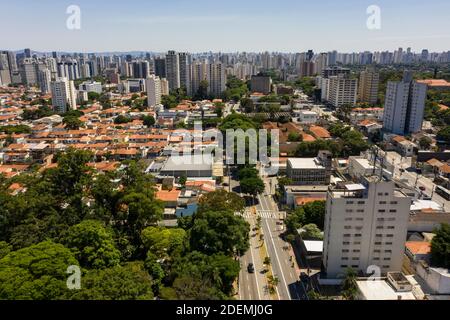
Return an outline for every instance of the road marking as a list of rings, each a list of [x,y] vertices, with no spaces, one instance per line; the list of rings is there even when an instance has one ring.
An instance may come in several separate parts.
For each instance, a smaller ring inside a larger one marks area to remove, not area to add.
[[[265,224],[268,231],[269,235],[273,248],[275,255],[280,271],[283,281],[285,287],[288,295],[289,299],[291,299],[290,293],[288,288],[287,285],[286,280],[284,276],[283,270],[281,266],[275,244],[273,240],[273,236],[271,232],[270,228],[267,222],[267,220],[265,220]],[[262,198],[258,195],[259,200],[262,202],[261,199]],[[267,206],[267,203],[266,204]]]
[[[259,300],[261,300],[260,292],[259,287],[258,280],[256,275],[256,271],[254,274],[255,276],[255,280],[257,288],[258,296]],[[252,262],[255,267],[253,252],[251,243],[250,244],[250,251],[252,259]],[[250,241],[251,242],[251,238]]]

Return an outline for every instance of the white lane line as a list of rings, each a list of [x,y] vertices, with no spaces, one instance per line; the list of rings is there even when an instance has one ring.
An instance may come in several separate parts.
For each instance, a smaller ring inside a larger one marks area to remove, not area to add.
[[[259,287],[257,276],[255,271],[254,276],[255,274],[255,280],[257,288],[258,296],[259,300],[261,300],[260,292]],[[255,265],[253,253],[253,251],[251,243],[250,244],[250,251],[252,259],[252,262],[255,267]]]
[[[269,230],[269,235],[273,248],[275,255],[279,268],[283,281],[285,287],[288,295],[289,299],[291,299],[289,291],[287,285],[286,280],[284,276],[283,270],[281,266],[275,245],[270,230],[269,226],[267,224],[267,220],[265,220],[267,229]]]

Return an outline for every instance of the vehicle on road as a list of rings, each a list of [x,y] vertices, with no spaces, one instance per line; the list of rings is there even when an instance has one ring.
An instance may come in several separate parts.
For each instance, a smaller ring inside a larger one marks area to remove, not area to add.
[[[419,188],[421,191],[425,191],[427,189],[423,186],[419,186]]]
[[[250,273],[254,273],[255,271],[253,263],[249,263],[247,267],[247,271]]]

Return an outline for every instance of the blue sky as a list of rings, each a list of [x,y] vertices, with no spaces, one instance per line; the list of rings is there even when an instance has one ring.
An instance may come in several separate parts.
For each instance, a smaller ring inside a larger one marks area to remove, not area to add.
[[[211,0],[119,0],[0,0],[2,11],[0,22],[0,49],[22,49],[26,47],[41,51],[55,50],[84,52],[103,51],[165,51],[171,49],[194,52],[215,51],[231,52],[240,51],[272,51],[295,52],[311,49],[318,51],[336,50],[346,52],[369,50],[393,50],[399,47],[410,47],[417,52],[425,48],[435,51],[450,51],[450,0],[379,0],[308,0],[223,0],[219,1]],[[66,8],[73,3],[81,8],[81,30],[66,29]],[[381,8],[381,30],[370,30],[366,28],[367,7],[374,4]]]

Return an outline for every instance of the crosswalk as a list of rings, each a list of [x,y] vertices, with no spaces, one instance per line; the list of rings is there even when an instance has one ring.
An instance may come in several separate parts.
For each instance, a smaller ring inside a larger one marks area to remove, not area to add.
[[[239,215],[245,218],[253,218],[256,216],[258,216],[265,219],[279,219],[280,217],[280,212],[277,212],[269,210],[258,210],[256,211],[256,215],[249,210],[247,208],[243,213],[239,212],[234,213],[237,215]]]

